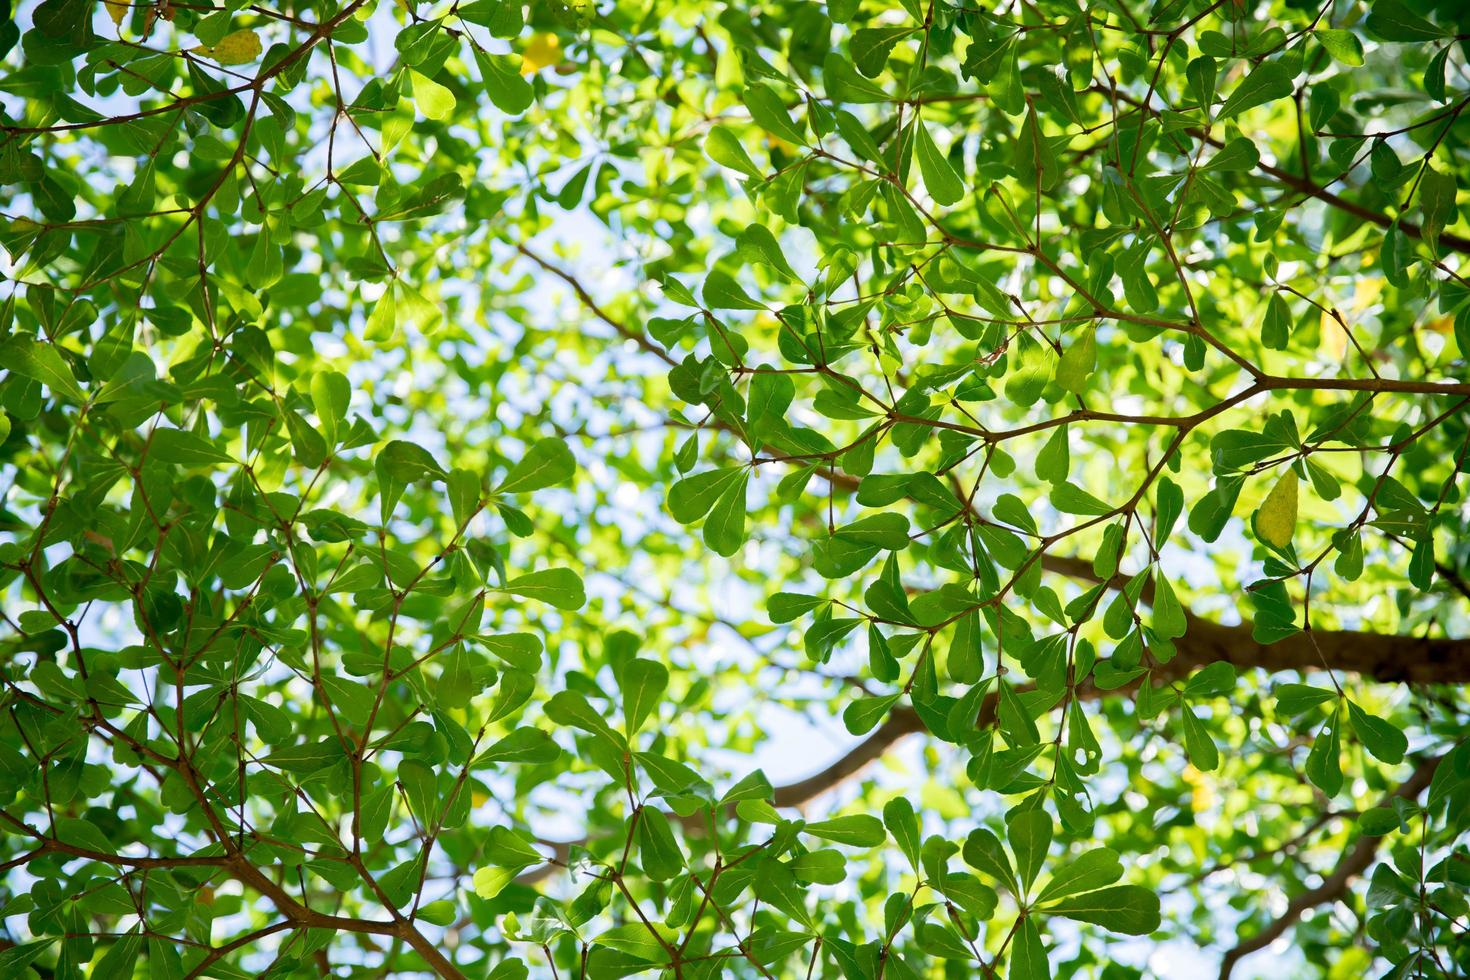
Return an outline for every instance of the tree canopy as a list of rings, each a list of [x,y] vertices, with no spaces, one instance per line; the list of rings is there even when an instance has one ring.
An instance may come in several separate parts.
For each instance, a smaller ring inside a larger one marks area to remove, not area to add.
[[[1470,156],[1470,6],[1451,0],[1001,0],[772,0],[762,4],[619,0],[6,1],[0,59],[0,977],[60,977],[828,978],[1241,976],[1448,977],[1470,975],[1470,505],[1470,225],[1457,204]]]

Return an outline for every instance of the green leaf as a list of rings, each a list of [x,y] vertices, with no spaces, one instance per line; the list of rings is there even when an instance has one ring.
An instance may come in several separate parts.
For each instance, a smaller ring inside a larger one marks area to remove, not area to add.
[[[474,51],[476,60],[486,92],[493,104],[502,111],[516,116],[530,107],[534,101],[534,89],[530,82],[521,75],[516,57],[508,55],[489,54],[476,47]],[[459,12],[463,15],[465,8],[461,7]]]
[[[365,725],[372,714],[375,697],[373,691],[361,683],[333,673],[321,672],[319,678],[320,686],[336,711],[347,718],[354,725]]]
[[[656,808],[645,806],[638,815],[638,835],[640,862],[645,872],[653,881],[666,881],[681,873],[685,866],[684,855],[675,838],[669,821],[665,814]]]
[[[703,518],[726,492],[746,475],[747,471],[741,468],[732,468],[701,472],[677,481],[668,491],[667,505],[672,516],[682,524],[691,524]]]
[[[979,828],[970,833],[962,849],[962,856],[967,864],[1005,886],[1016,896],[1021,897],[1021,890],[1004,849],[997,837],[989,829]]]
[[[871,516],[838,528],[833,533],[835,537],[860,544],[890,550],[901,550],[907,547],[909,540],[909,521],[904,515],[896,513],[884,513]]]
[[[481,488],[479,478],[475,473],[457,467],[449,472],[446,484],[449,493],[452,510],[456,524],[464,526],[479,509],[481,500],[480,495]]]
[[[314,429],[295,411],[288,410],[283,414],[296,461],[303,466],[314,470],[322,465],[326,457],[327,447],[324,438]]]
[[[845,880],[847,872],[846,859],[842,853],[831,847],[805,853],[793,858],[786,865],[796,878],[803,881],[832,885],[840,884]]]
[[[1208,665],[1195,672],[1189,679],[1184,688],[1184,696],[1191,698],[1218,697],[1227,695],[1233,691],[1237,682],[1237,672],[1234,664],[1222,660]]]
[[[958,683],[973,684],[979,680],[983,671],[982,654],[982,641],[983,633],[979,610],[972,610],[956,618],[951,636],[946,661],[947,670],[951,678]]]
[[[1060,899],[1094,890],[1115,883],[1123,874],[1123,869],[1117,852],[1107,847],[1100,847],[1087,851],[1053,871],[1050,879],[1035,899],[1038,904]]]
[[[548,733],[539,729],[526,727],[518,728],[492,744],[475,758],[475,766],[503,762],[528,765],[538,765],[552,762],[560,756],[561,750]]]
[[[149,443],[149,457],[159,461],[190,467],[204,467],[232,463],[233,459],[208,441],[193,433],[181,429],[159,428],[154,431]]]
[[[1053,832],[1052,817],[1043,810],[1037,808],[1013,814],[1007,821],[1007,837],[1016,858],[1016,870],[1019,882],[1024,889],[1029,890],[1046,859]]]
[[[1348,581],[1356,581],[1363,571],[1364,553],[1361,533],[1353,532],[1340,537],[1334,534],[1334,541],[1340,550],[1334,562],[1334,571]]]
[[[8,976],[23,977],[27,975],[27,967],[58,941],[54,936],[42,939],[12,946],[0,952],[0,974]]]
[[[785,104],[773,90],[764,84],[757,82],[748,86],[743,93],[743,99],[754,120],[769,132],[788,142],[799,146],[806,143],[806,137],[802,129],[792,121]]]
[[[883,822],[885,827],[916,872],[920,869],[920,856],[921,842],[919,822],[912,805],[907,798],[899,796],[886,803],[883,810]]]
[[[1028,916],[1018,923],[1011,945],[1007,980],[1051,980],[1050,967],[1035,918]]]
[[[655,710],[668,684],[669,671],[662,663],[646,659],[633,659],[624,666],[621,679],[622,700],[626,730],[629,738],[636,734],[650,714]]]
[[[1428,591],[1433,583],[1436,573],[1434,557],[1434,539],[1432,533],[1426,533],[1414,545],[1409,565],[1408,576],[1411,584],[1422,591]]]
[[[85,402],[86,398],[72,371],[54,345],[25,337],[17,334],[0,345],[0,367],[45,384],[55,395],[77,403]]]
[[[497,493],[505,494],[526,492],[564,484],[573,478],[576,468],[575,460],[565,442],[560,439],[549,438],[538,441],[531,446],[523,457],[512,467],[496,490]]]
[[[920,932],[920,941],[924,950],[934,956],[947,960],[974,961],[974,954],[958,935],[954,929],[938,923],[924,923]],[[859,976],[863,974],[852,974]]]
[[[799,282],[800,278],[787,259],[778,240],[766,226],[758,223],[751,223],[736,238],[741,253],[751,261],[760,262],[776,272],[782,278],[791,282]],[[767,399],[774,404],[765,410],[780,416],[791,403],[791,395],[786,392],[795,389],[789,375],[772,371],[755,373],[751,381],[752,389],[751,402],[755,403],[757,387],[767,389]],[[750,412],[755,413],[756,409],[753,403]]]
[[[815,662],[823,663],[827,661],[839,642],[865,621],[852,617],[820,620],[807,630],[804,640],[804,648],[808,657]]]
[[[942,205],[951,205],[959,202],[965,196],[965,185],[948,161],[941,153],[921,119],[916,118],[912,128],[915,142],[914,150],[927,191],[936,202]]]
[[[1414,259],[1413,248],[1408,238],[1402,230],[1398,221],[1394,221],[1385,232],[1380,258],[1385,278],[1393,285],[1399,288],[1407,287],[1410,281],[1408,270]]]
[[[1292,93],[1294,73],[1287,65],[1283,58],[1271,61],[1263,62],[1252,70],[1236,87],[1221,108],[1216,118],[1221,122],[1249,109],[1280,99],[1288,98]]]
[[[100,980],[129,980],[133,977],[137,960],[142,948],[143,937],[136,928],[118,938],[108,947],[107,951],[91,970],[90,977]]]
[[[606,723],[601,712],[594,710],[585,697],[575,691],[560,691],[547,700],[545,707],[546,715],[557,724],[571,726],[605,738],[611,744],[622,750],[626,750],[626,740]]]
[[[1060,387],[1079,396],[1086,390],[1088,378],[1092,375],[1096,365],[1096,329],[1090,326],[1083,329],[1064,350],[1057,364],[1055,380]]]
[[[543,863],[546,859],[530,843],[512,829],[504,826],[496,826],[489,829],[482,850],[483,858],[498,867],[519,869]]]
[[[541,668],[542,662],[543,643],[537,635],[526,633],[515,633],[511,634],[477,634],[472,637],[474,642],[507,664],[515,668],[533,673]]]
[[[397,326],[397,303],[396,286],[390,285],[376,302],[367,304],[370,308],[364,323],[364,339],[374,342],[386,342],[394,336]]]
[[[682,764],[653,753],[635,753],[634,757],[649,775],[659,790],[665,793],[678,795],[690,792],[702,792],[709,788],[694,770]]]
[[[851,702],[843,712],[843,722],[848,731],[854,735],[863,735],[870,731],[886,717],[902,695],[896,693],[888,696],[858,698]]]
[[[1351,67],[1360,67],[1364,63],[1362,43],[1351,30],[1317,28],[1312,33],[1334,59]]]
[[[1456,204],[1457,182],[1453,174],[1440,172],[1426,164],[1420,179],[1417,202],[1422,212],[1421,228],[1426,240],[1433,246],[1437,245],[1440,233],[1446,225],[1454,222],[1458,217]]]
[[[1153,606],[1153,631],[1162,639],[1174,639],[1186,635],[1188,625],[1186,614],[1175,593],[1171,584],[1160,568],[1156,570],[1154,578],[1155,588]]]
[[[719,497],[710,511],[703,528],[703,539],[713,552],[727,558],[737,552],[745,540],[745,524],[747,512],[746,493],[749,480],[748,471],[741,471],[736,479],[729,484]]]
[[[505,586],[495,590],[541,601],[563,610],[578,610],[586,604],[586,595],[581,578],[575,572],[565,568],[554,568],[519,576],[507,582]]]
[[[1037,477],[1053,484],[1064,484],[1067,480],[1070,468],[1069,434],[1067,425],[1054,427],[1045,445],[1036,457],[1035,470]]]
[[[1388,807],[1379,806],[1363,811],[1358,817],[1358,822],[1361,832],[1368,836],[1383,836],[1399,830],[1401,826],[1401,819],[1394,810]]]
[[[778,592],[767,600],[768,615],[773,623],[785,623],[793,621],[803,615],[824,605],[830,601],[825,598],[794,593]]]
[[[1207,728],[1189,705],[1184,705],[1181,716],[1183,725],[1186,751],[1192,765],[1202,772],[1211,772],[1219,767],[1218,751]]]
[[[1407,737],[1399,728],[1386,720],[1366,712],[1349,699],[1347,705],[1350,722],[1360,742],[1376,758],[1385,763],[1396,764],[1402,762],[1408,747]]]
[[[396,439],[389,442],[376,456],[374,464],[380,475],[386,474],[390,479],[404,483],[413,483],[426,477],[442,479],[447,478],[447,473],[428,450],[413,442]]]
[[[451,117],[457,104],[451,90],[415,70],[409,71],[414,102],[426,117],[439,121],[446,121]]]
[[[1025,119],[1014,148],[1013,163],[1017,179],[1027,186],[1039,186],[1042,191],[1049,191],[1055,186],[1060,174],[1060,169],[1049,142],[1043,133],[1033,105],[1028,104]]]
[[[309,385],[314,409],[328,442],[333,445],[337,444],[339,429],[346,420],[351,396],[350,381],[337,371],[322,371],[313,374]]]
[[[705,140],[704,147],[706,154],[716,163],[754,178],[762,177],[761,171],[751,159],[736,135],[726,127],[717,125],[711,129]]]
[[[1161,923],[1159,897],[1154,891],[1133,885],[1121,885],[1090,892],[1069,898],[1047,909],[1048,914],[1056,915],[1101,926],[1110,931],[1130,935],[1146,935],[1157,930]]]
[[[438,926],[450,926],[459,916],[459,911],[454,902],[447,900],[441,900],[423,904],[418,911],[418,918]]]
[[[1298,715],[1318,705],[1335,699],[1339,696],[1332,691],[1295,683],[1287,683],[1276,686],[1275,691],[1278,710],[1289,715]]]
[[[1268,302],[1267,309],[1261,327],[1261,339],[1264,346],[1276,350],[1284,350],[1288,348],[1292,323],[1289,307],[1278,290],[1273,292]]]
[[[855,847],[875,847],[883,843],[886,838],[882,822],[878,818],[866,814],[840,817],[809,823],[804,826],[803,832],[814,836]]]
[[[1246,136],[1239,136],[1229,141],[1199,168],[1203,172],[1241,172],[1254,170],[1260,163],[1260,154],[1253,141]]]
[[[324,740],[284,747],[269,754],[261,760],[262,764],[297,774],[308,774],[322,769],[346,758],[341,745],[335,737]]]
[[[861,28],[853,32],[849,44],[849,52],[858,71],[870,78],[875,78],[882,73],[891,52],[897,43],[915,33],[915,28],[903,26],[876,28]]]
[[[1340,705],[1319,731],[1314,741],[1308,756],[1305,769],[1308,779],[1321,790],[1329,799],[1336,796],[1341,790],[1343,778],[1340,766],[1340,732],[1342,717],[1342,709]]]
[[[483,867],[476,870],[472,877],[472,886],[476,894],[482,899],[493,899],[508,885],[514,880],[519,872],[518,868],[488,867]]]
[[[1081,488],[1069,482],[1052,485],[1048,495],[1053,506],[1062,513],[1086,516],[1102,516],[1111,513],[1114,508],[1105,502],[1100,500]]]
[[[1186,67],[1186,75],[1192,91],[1200,106],[1208,110],[1214,102],[1217,78],[1217,66],[1213,57],[1201,56],[1191,60]]]
[[[1447,36],[1447,32],[1409,9],[1401,0],[1375,0],[1363,25],[1369,33],[1381,40],[1395,42],[1418,43],[1432,41]]]
[[[740,780],[729,789],[719,801],[720,806],[748,799],[755,800],[769,800],[773,794],[773,789],[769,781],[761,770],[755,770]]]

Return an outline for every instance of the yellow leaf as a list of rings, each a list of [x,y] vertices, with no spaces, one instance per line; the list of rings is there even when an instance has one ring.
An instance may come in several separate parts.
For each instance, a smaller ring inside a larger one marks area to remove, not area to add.
[[[1256,515],[1256,530],[1263,540],[1277,548],[1286,548],[1292,540],[1298,516],[1298,478],[1294,471],[1289,471],[1271,490]]]
[[[104,5],[111,19],[115,26],[120,28],[130,9],[128,4],[119,0],[104,0]]]
[[[230,33],[221,39],[219,43],[212,47],[201,45],[193,49],[223,65],[237,65],[249,63],[259,57],[263,49],[261,40],[254,30],[245,29]]]
[[[1325,310],[1320,317],[1320,334],[1322,351],[1329,360],[1340,360],[1345,356],[1348,340],[1347,335],[1340,322]]]
[[[522,53],[521,75],[532,74],[546,67],[558,64],[562,59],[561,42],[556,35],[548,33],[539,33],[534,35]]]
[[[1192,765],[1187,764],[1182,774],[1183,781],[1191,787],[1191,809],[1197,813],[1204,812],[1210,809],[1215,803],[1215,797],[1210,780],[1202,773]]]
[[[1381,278],[1358,278],[1355,283],[1352,308],[1354,312],[1361,312],[1373,304],[1381,294],[1386,281]]]

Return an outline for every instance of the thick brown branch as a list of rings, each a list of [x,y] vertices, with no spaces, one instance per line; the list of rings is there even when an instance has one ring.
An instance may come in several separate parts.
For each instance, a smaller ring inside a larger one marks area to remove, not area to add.
[[[1348,890],[1352,881],[1371,866],[1384,837],[1362,835],[1355,844],[1345,852],[1335,869],[1317,886],[1298,895],[1290,901],[1285,911],[1264,929],[1248,938],[1243,939],[1223,955],[1219,976],[1221,980],[1227,980],[1240,959],[1271,944],[1299,920],[1306,910],[1340,899]],[[1383,798],[1379,805],[1388,806],[1396,798],[1412,800],[1428,786],[1442,757],[1421,760],[1411,775],[1403,784]]]
[[[235,855],[227,866],[235,877],[269,899],[283,916],[300,926],[390,936],[403,940],[412,948],[442,977],[452,980],[464,980],[465,975],[408,920],[398,917],[391,921],[369,920],[332,915],[311,909],[296,900],[241,855]]]
[[[1228,661],[1239,669],[1263,669],[1271,672],[1328,669],[1354,672],[1379,681],[1442,684],[1470,683],[1470,641],[1344,631],[1303,632],[1270,645],[1254,640],[1250,625],[1224,625],[1187,612],[1187,634],[1175,642],[1176,656],[1154,669],[1159,680],[1173,680],[1214,662]],[[913,707],[897,706],[882,725],[825,768],[811,776],[774,790],[777,806],[798,807],[852,778],[904,736],[924,729]],[[648,353],[673,366],[678,361],[641,332],[607,314],[575,276],[519,244],[515,248],[545,271],[565,281],[594,316]],[[1470,387],[1457,383],[1445,384],[1413,381],[1293,379],[1268,377],[1263,387],[1379,390],[1403,393],[1464,394]],[[1040,557],[1043,569],[1081,581],[1098,582],[1089,560],[1046,554]],[[526,885],[544,879],[565,861],[569,848],[583,841],[555,843],[555,861],[524,874],[518,880]],[[846,473],[828,470],[822,474],[836,488],[855,493],[860,481]],[[1078,698],[1093,699],[1105,694],[1085,683],[1075,692]],[[980,724],[994,712],[994,698],[981,705]],[[716,418],[707,424],[731,432],[735,431]],[[1120,589],[1125,580],[1120,575],[1107,584]],[[1146,586],[1141,601],[1149,603],[1153,591]]]
[[[1317,648],[1304,633],[1268,646],[1253,639],[1249,626],[1227,626],[1191,615],[1188,634],[1176,642],[1177,656],[1154,670],[1155,678],[1170,681],[1216,661],[1228,661],[1240,670],[1263,669],[1271,672],[1320,670],[1325,662],[1333,669],[1354,672],[1385,682],[1470,683],[1470,641],[1426,639],[1348,631],[1314,632]],[[810,777],[776,789],[775,804],[794,808],[822,795],[861,771],[905,735],[924,730],[918,715],[910,706],[897,706],[882,725],[830,765]],[[1086,684],[1078,689],[1075,696],[1084,700],[1097,699],[1108,693]],[[978,723],[983,725],[995,708],[993,696],[983,703]],[[1059,559],[1064,571],[1071,559]]]
[[[917,715],[912,709],[904,707],[893,710],[886,720],[866,738],[820,772],[797,782],[776,788],[774,798],[775,805],[783,807],[798,807],[821,795],[858,773],[870,763],[883,755],[892,744],[908,734],[923,730]]]
[[[1175,676],[1217,661],[1228,661],[1239,669],[1261,669],[1273,672],[1329,669],[1351,672],[1385,683],[1470,684],[1470,639],[1432,638],[1348,630],[1302,632],[1268,645],[1254,639],[1250,625],[1224,625],[1186,611],[1187,633],[1174,643],[1179,654],[1164,669]],[[1047,555],[1041,560],[1046,570],[1082,581],[1097,582],[1090,562],[1079,558]],[[1126,580],[1121,574],[1109,582],[1110,587],[1121,588]],[[1140,597],[1145,604],[1152,600],[1151,583]]]

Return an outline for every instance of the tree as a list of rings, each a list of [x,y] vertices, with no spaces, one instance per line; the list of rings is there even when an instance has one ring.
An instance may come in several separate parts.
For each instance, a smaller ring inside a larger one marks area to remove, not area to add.
[[[1445,0],[878,3],[470,2],[198,4],[22,3],[0,30],[0,181],[8,283],[0,300],[0,976],[827,977],[1257,975],[1445,977],[1469,974],[1470,506],[1470,232],[1456,199],[1470,160],[1470,7]]]

